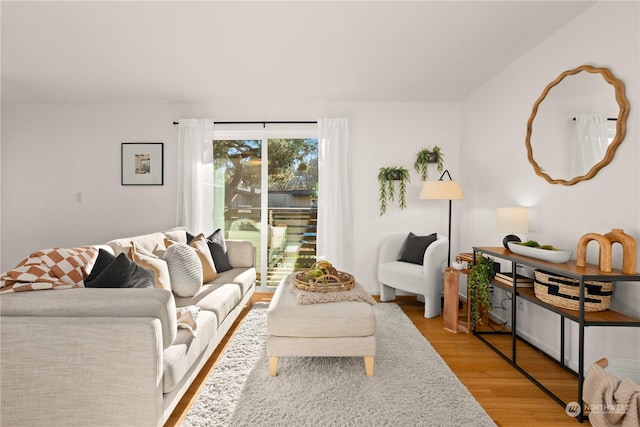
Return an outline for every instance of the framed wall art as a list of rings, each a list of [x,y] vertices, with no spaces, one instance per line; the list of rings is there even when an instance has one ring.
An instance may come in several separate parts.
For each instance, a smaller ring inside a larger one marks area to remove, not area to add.
[[[164,152],[163,154],[164,143],[121,143],[121,185],[163,185]]]

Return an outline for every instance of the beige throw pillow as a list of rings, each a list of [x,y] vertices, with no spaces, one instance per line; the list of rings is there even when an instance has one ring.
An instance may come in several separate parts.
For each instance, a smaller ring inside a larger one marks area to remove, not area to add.
[[[165,289],[171,291],[171,283],[169,269],[166,261],[157,257],[157,256],[141,247],[140,247],[133,241],[131,241],[131,247],[128,256],[134,263],[153,272],[155,276],[155,283],[157,288]]]
[[[194,249],[201,263],[203,272],[203,283],[208,283],[216,279],[218,275],[212,256],[207,243],[206,237],[201,233],[194,238],[188,245]],[[169,247],[176,242],[169,239],[165,239],[165,246]]]

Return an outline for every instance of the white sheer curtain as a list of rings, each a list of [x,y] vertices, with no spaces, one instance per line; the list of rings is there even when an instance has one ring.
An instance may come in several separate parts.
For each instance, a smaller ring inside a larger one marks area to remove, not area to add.
[[[186,226],[192,233],[208,232],[213,231],[213,218],[211,186],[212,182],[213,141],[213,120],[207,119],[181,119],[179,123],[178,152],[178,178],[177,225]]]
[[[317,239],[317,255],[319,259],[325,259],[331,262],[340,270],[352,272],[354,267],[353,246],[353,213],[351,149],[349,138],[349,130],[350,120],[346,118],[323,118],[318,120],[318,166],[319,170],[318,187],[318,216]]]
[[[609,133],[606,115],[591,115],[584,114],[576,116],[576,123],[574,131],[574,152],[572,170],[571,176],[581,176],[586,174],[593,166],[604,158],[609,145]]]

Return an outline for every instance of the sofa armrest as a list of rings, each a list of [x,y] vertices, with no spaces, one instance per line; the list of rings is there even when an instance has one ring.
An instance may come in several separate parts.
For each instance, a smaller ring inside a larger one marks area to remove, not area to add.
[[[3,294],[0,298],[0,311],[3,323],[6,317],[46,317],[77,318],[78,323],[94,317],[118,318],[125,317],[155,318],[159,320],[162,328],[162,340],[163,348],[167,348],[173,343],[177,333],[177,322],[175,301],[172,293],[168,290],[153,288],[77,288],[64,290],[46,290],[22,292],[10,294]]]
[[[162,383],[162,328],[159,320],[146,317],[81,317],[56,317],[2,316],[2,333],[0,337],[0,393],[2,397],[2,425],[57,426],[160,426],[163,418]]]
[[[398,261],[400,257],[402,249],[407,237],[407,233],[401,234],[396,234],[385,237],[381,242],[379,250],[379,264],[383,263],[388,262]]]
[[[226,240],[227,250],[231,266],[235,268],[244,268],[255,267],[256,252],[255,247],[251,242],[242,240]]]
[[[423,273],[424,275],[430,283],[435,283],[438,290],[442,291],[444,287],[444,283],[443,264],[446,262],[448,254],[448,239],[439,235],[436,241],[429,245],[425,252],[423,260]]]

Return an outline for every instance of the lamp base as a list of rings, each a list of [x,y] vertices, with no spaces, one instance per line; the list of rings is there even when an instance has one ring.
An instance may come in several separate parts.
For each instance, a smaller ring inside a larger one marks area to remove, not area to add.
[[[517,236],[512,234],[504,237],[503,242],[503,246],[507,249],[509,249],[508,244],[508,242],[521,242],[521,239]]]

